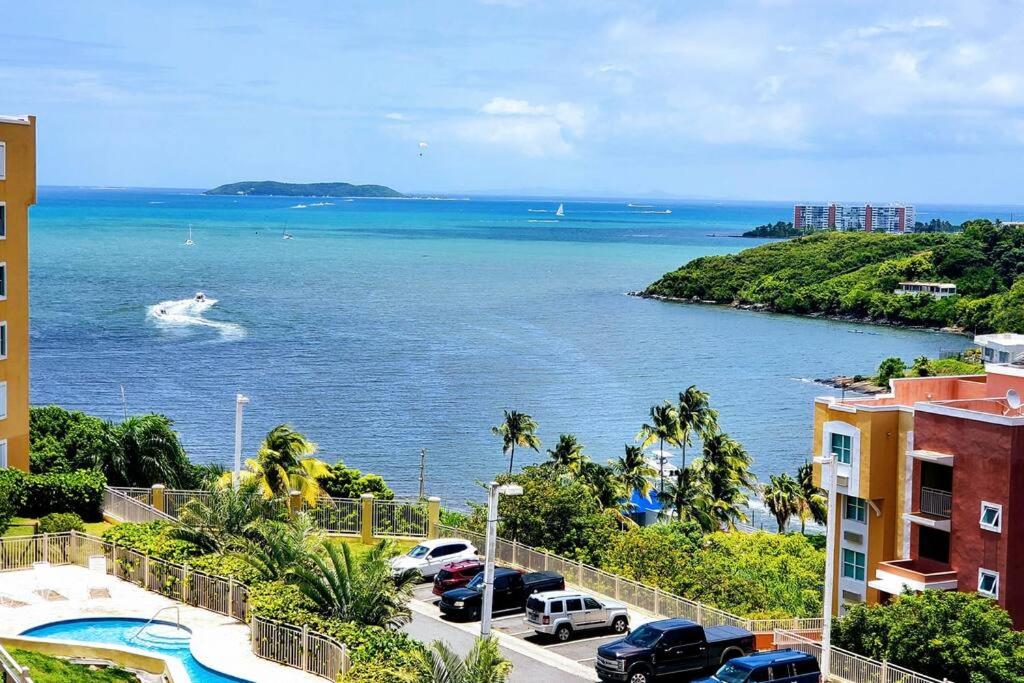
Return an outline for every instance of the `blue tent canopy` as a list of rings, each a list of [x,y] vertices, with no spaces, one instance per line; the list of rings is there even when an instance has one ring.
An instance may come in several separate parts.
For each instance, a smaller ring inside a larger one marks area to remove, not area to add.
[[[656,512],[660,512],[662,508],[661,504],[657,501],[655,492],[652,490],[648,496],[643,496],[639,491],[635,490],[631,493],[630,502],[632,506],[631,511],[637,513]]]

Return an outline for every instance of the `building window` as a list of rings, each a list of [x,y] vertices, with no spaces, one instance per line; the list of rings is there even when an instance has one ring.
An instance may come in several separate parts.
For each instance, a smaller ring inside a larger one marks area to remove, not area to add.
[[[6,177],[6,143],[0,140],[0,180],[4,180]]]
[[[836,455],[838,462],[845,464],[851,464],[852,442],[852,437],[849,435],[833,433],[830,440],[831,452]]]
[[[0,360],[6,359],[8,354],[8,325],[6,321],[2,321],[0,324]]]
[[[6,262],[0,262],[0,300],[5,300],[7,297],[7,277]]]
[[[863,581],[866,574],[866,558],[864,553],[859,552],[843,548],[843,577]]]
[[[7,382],[0,382],[0,419],[6,419],[7,415]]]
[[[7,444],[7,440],[0,440],[0,468],[8,468]]]
[[[866,502],[864,499],[852,496],[846,496],[845,515],[846,519],[862,523],[866,523]]]
[[[0,201],[0,239],[6,239],[6,206],[5,202]]]
[[[997,572],[985,569],[979,569],[978,580],[978,592],[983,595],[994,598],[998,598],[999,586],[999,573]]]
[[[1001,532],[1002,505],[988,502],[982,500],[981,507],[980,525],[982,529],[997,532]]]

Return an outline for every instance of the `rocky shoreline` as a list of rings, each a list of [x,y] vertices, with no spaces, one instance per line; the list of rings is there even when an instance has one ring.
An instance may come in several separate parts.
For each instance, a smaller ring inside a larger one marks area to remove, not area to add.
[[[815,383],[830,387],[867,395],[873,395],[886,393],[888,389],[875,384],[872,377],[838,375],[830,378],[821,378],[813,380]]]
[[[815,312],[805,314],[775,311],[770,305],[758,303],[750,304],[743,304],[738,302],[724,303],[713,300],[706,300],[695,297],[689,298],[673,297],[648,293],[643,291],[629,291],[626,295],[655,300],[679,303],[713,305],[743,310],[762,312],[773,312],[786,315],[833,320],[860,324],[907,329],[939,332],[951,334],[968,335],[967,331],[958,327],[946,327],[940,328],[924,326],[913,326],[890,321],[849,315],[838,315]]]

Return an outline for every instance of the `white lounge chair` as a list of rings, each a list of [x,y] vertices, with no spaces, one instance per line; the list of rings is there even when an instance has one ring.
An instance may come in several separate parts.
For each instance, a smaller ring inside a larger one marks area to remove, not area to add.
[[[52,567],[48,561],[39,561],[33,563],[33,575],[36,586],[34,593],[48,601],[53,600],[58,600],[64,598],[52,586],[53,579],[52,572]]]
[[[110,580],[107,574],[107,558],[103,555],[91,555],[88,560],[88,567],[90,574],[87,591],[87,598],[110,598]]]

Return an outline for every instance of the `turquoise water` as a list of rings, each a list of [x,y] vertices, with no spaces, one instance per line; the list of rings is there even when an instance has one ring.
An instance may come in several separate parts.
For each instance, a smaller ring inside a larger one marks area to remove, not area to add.
[[[123,384],[129,412],[160,411],[173,417],[193,458],[231,462],[235,392],[250,395],[245,424],[245,451],[254,452],[262,433],[285,420],[320,444],[321,455],[380,473],[403,495],[417,492],[420,448],[427,448],[427,491],[456,502],[480,496],[477,485],[508,466],[490,429],[508,407],[528,412],[538,421],[545,448],[563,432],[575,432],[596,460],[615,458],[632,439],[651,406],[694,383],[711,393],[724,427],[751,450],[759,476],[797,466],[811,453],[812,398],[831,391],[806,380],[842,373],[870,372],[887,356],[913,357],[963,348],[966,337],[643,300],[625,295],[696,256],[736,251],[761,241],[711,236],[789,217],[790,205],[643,202],[652,208],[629,208],[626,201],[565,201],[566,216],[553,223],[557,201],[474,198],[470,201],[358,200],[200,196],[193,191],[43,189],[31,215],[32,402],[54,402],[119,420]],[[955,220],[998,212],[998,208],[920,208],[922,220],[932,213]],[[217,303],[197,305],[188,302],[199,290]],[[517,465],[543,457],[519,452]],[[183,246],[191,222],[195,247]]]
[[[131,638],[146,624],[146,620],[122,618],[89,618],[56,622],[26,630],[22,635],[40,638],[48,638],[131,647],[151,651],[178,659],[183,663],[192,683],[253,683],[247,680],[221,673],[205,666],[196,660],[192,655],[188,644],[158,645]],[[174,627],[173,623],[160,621],[153,623],[164,624]]]

